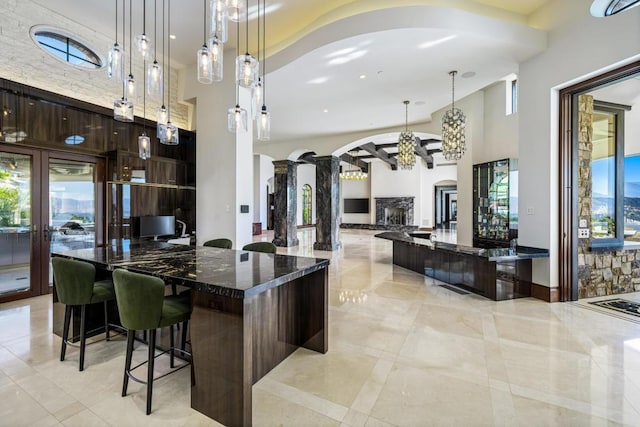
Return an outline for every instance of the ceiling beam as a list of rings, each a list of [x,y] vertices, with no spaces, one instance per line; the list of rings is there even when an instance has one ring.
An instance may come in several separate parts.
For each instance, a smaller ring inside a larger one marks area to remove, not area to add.
[[[382,149],[377,149],[375,143],[371,142],[360,146],[359,149],[363,150],[377,158],[385,162],[390,166],[392,170],[397,170],[397,160],[389,155],[387,152]]]
[[[386,148],[393,148],[397,147],[398,143],[399,142],[395,142],[393,143],[389,143],[377,144],[375,145],[375,149],[378,150]]]
[[[299,156],[297,160],[298,163],[303,163],[315,165],[316,164],[315,157],[314,157],[316,153],[314,152],[306,152]]]
[[[431,138],[427,139],[421,139],[419,145],[423,147],[429,144],[434,144],[443,142],[439,139]]]
[[[352,156],[349,153],[345,153],[340,156],[341,160],[345,162],[356,166],[360,168],[364,173],[368,173],[368,169],[369,165],[368,163],[361,160],[360,157]]]
[[[428,169],[433,169],[434,164],[433,157],[428,151],[422,144],[422,141],[418,138],[416,136],[415,152],[418,156],[422,158],[426,164]]]

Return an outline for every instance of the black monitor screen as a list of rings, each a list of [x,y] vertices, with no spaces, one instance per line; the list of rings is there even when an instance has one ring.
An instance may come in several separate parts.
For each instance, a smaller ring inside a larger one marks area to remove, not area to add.
[[[169,236],[173,236],[175,233],[175,216],[142,216],[138,218],[138,230],[137,237],[148,237]]]

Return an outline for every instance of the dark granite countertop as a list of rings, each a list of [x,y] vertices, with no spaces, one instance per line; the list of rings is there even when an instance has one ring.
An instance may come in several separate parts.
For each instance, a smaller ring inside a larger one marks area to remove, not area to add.
[[[418,238],[412,237],[406,233],[400,232],[385,232],[376,235],[376,237],[393,241],[399,241],[413,244],[447,251],[472,255],[484,258],[490,261],[499,262],[539,258],[549,258],[549,253],[547,249],[543,249],[524,246],[517,246],[514,253],[508,248],[499,248],[485,249],[454,244],[428,240],[430,239]]]
[[[327,267],[330,261],[326,259],[301,257],[237,250],[179,245],[157,242],[145,242],[133,243],[125,240],[106,247],[54,252],[53,255],[87,261],[101,268],[112,270],[119,268],[160,277],[166,281],[217,294],[238,298],[243,298],[258,294],[266,290]]]

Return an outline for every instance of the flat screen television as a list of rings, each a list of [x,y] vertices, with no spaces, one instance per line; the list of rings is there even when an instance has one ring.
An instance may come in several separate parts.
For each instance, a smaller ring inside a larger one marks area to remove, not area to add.
[[[169,215],[163,216],[145,216],[137,217],[135,222],[134,235],[135,237],[146,238],[152,237],[155,239],[162,236],[171,236],[175,235],[175,216]]]
[[[369,198],[344,198],[344,213],[369,213]]]

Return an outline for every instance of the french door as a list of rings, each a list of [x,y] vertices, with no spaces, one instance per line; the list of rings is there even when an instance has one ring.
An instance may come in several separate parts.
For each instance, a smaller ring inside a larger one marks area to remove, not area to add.
[[[104,160],[94,157],[14,146],[0,145],[0,302],[50,293],[52,281],[50,255],[52,250],[66,250],[94,247],[103,243],[104,234],[102,217],[104,194]]]

